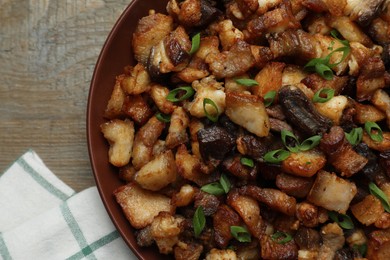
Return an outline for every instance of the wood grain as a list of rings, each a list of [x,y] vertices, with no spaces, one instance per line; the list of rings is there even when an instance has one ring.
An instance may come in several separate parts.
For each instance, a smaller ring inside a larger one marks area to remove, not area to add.
[[[61,179],[78,192],[95,184],[89,161],[86,139],[86,109],[90,83],[94,67],[103,44],[115,22],[131,0],[0,0],[0,173],[4,170],[19,156],[30,148],[36,151],[51,170]]]

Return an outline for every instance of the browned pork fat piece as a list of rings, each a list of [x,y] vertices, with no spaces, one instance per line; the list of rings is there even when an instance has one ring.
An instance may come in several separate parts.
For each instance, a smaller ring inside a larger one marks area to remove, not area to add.
[[[272,209],[283,213],[290,216],[294,216],[296,208],[296,199],[287,195],[287,194],[279,190],[268,188],[261,188],[257,186],[248,185],[240,188],[239,191],[240,194],[247,195],[266,205]]]
[[[242,154],[258,160],[262,160],[262,158],[267,151],[272,141],[272,138],[266,137],[260,138],[252,135],[246,134],[245,135],[239,136],[236,140],[237,147],[238,151]]]
[[[169,14],[173,17],[182,25],[186,27],[197,27],[204,26],[210,23],[219,17],[223,13],[214,6],[211,1],[207,0],[188,0],[182,1],[174,0],[170,0],[167,5],[167,10]]]
[[[152,47],[156,45],[168,35],[173,29],[173,21],[172,17],[158,13],[151,12],[148,16],[141,18],[133,35],[132,44],[136,60],[145,66],[147,65],[148,58],[150,54]]]
[[[225,248],[233,237],[230,230],[230,226],[240,226],[241,220],[239,216],[233,209],[226,205],[224,203],[218,207],[216,212],[213,216],[213,224],[215,232],[215,241],[220,248]]]
[[[195,196],[194,207],[196,208],[200,206],[202,207],[204,212],[205,216],[210,216],[214,214],[217,210],[217,209],[220,204],[220,202],[218,198],[214,195],[205,192],[199,191]]]
[[[284,244],[278,243],[272,239],[270,235],[265,235],[260,239],[261,255],[262,259],[283,259],[287,260],[291,259],[297,259],[298,253],[298,248],[294,241],[295,240],[292,240]]]
[[[344,246],[345,240],[344,234],[342,228],[336,223],[330,223],[322,227],[320,232],[322,239],[322,245],[319,250],[318,259],[333,259],[337,250],[341,249]]]
[[[152,109],[148,106],[147,101],[140,95],[128,95],[124,100],[124,101],[122,109],[124,113],[130,117],[135,123],[139,125],[143,125],[152,117],[153,113]]]
[[[279,97],[279,102],[281,105],[286,116],[286,120],[292,125],[294,125],[297,129],[301,129],[305,134],[312,136],[318,134],[324,133],[329,129],[332,124],[331,120],[319,114],[315,108],[313,104],[305,95],[300,89],[295,86],[289,85],[291,86],[285,86],[280,89],[278,93]]]
[[[302,226],[300,226],[296,233],[294,237],[294,240],[297,245],[301,249],[317,250],[320,246],[322,241],[321,242],[321,237],[318,231],[314,229]]]
[[[352,21],[356,21],[358,23],[362,26],[366,26],[370,24],[372,20],[381,8],[383,3],[386,1],[384,0],[367,0],[363,1],[349,0],[342,0],[341,3],[346,2],[347,4],[344,10],[344,14],[348,15],[349,17]],[[329,1],[338,2],[340,1],[330,0],[326,0]]]
[[[309,227],[316,227],[323,222],[321,214],[323,214],[323,213],[321,208],[314,205],[305,201],[297,204],[296,216],[302,226]]]
[[[340,213],[345,214],[349,207],[350,203],[357,192],[356,186],[354,183],[337,176],[336,174],[327,172],[322,170],[317,174],[316,179],[308,196],[307,197],[308,201],[316,205],[324,208],[330,210],[336,211]]]
[[[374,260],[390,259],[390,229],[386,229],[385,230],[381,230],[373,231],[370,235],[369,233],[369,237],[367,252],[366,258]]]
[[[175,247],[174,250],[174,254],[175,260],[198,260],[203,251],[203,246],[199,244],[190,242],[184,242],[180,241]]]
[[[255,180],[257,175],[258,170],[256,164],[254,167],[250,167],[246,166],[241,163],[241,158],[243,158],[239,155],[235,155],[227,158],[222,162],[222,166],[224,170],[239,178],[243,180]]]
[[[289,174],[281,173],[283,174],[279,174],[276,178],[276,186],[281,190],[287,194],[294,197],[298,198],[302,198],[306,197],[310,190],[313,184],[314,180],[313,178],[309,178],[290,175]]]
[[[382,167],[385,171],[385,172],[390,179],[390,151],[386,151],[388,152],[381,152],[379,155],[380,161],[380,165],[381,163]]]
[[[213,125],[213,126],[199,130],[197,134],[199,145],[200,152],[204,161],[208,161],[211,159],[221,160],[224,159],[225,155],[231,151],[234,146],[235,141],[232,135],[228,131],[221,127]]]
[[[244,41],[238,40],[230,49],[229,51],[224,51],[217,54],[211,53],[207,56],[205,61],[209,66],[209,68],[213,75],[218,78],[232,77],[236,76],[241,75],[250,69],[255,63],[255,59],[251,51],[250,45]]]
[[[333,126],[328,133],[324,134],[320,142],[320,149],[325,152],[328,158],[328,162],[334,166],[339,173],[343,176],[349,177],[353,175],[362,169],[368,163],[368,159],[354,151],[352,145],[346,140],[344,132],[342,128],[338,126]]]
[[[303,60],[307,61],[318,56],[316,48],[317,44],[314,36],[300,29],[296,30],[288,30],[273,34],[271,34],[267,37],[270,47],[271,51],[275,57],[282,57],[287,56],[298,57]]]

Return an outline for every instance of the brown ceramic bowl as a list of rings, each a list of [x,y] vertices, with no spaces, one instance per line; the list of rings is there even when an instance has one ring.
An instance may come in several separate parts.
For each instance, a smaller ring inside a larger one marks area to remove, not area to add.
[[[115,81],[115,77],[123,72],[124,65],[135,65],[131,45],[131,41],[132,35],[140,18],[147,15],[149,10],[153,9],[159,12],[166,12],[165,9],[168,0],[149,1],[141,0],[134,0],[126,9],[120,17],[109,35],[98,59],[93,76],[90,89],[87,112],[87,133],[89,154],[92,168],[99,193],[108,213],[124,240],[138,258],[147,260],[160,259],[172,259],[158,254],[157,248],[141,248],[137,246],[133,232],[135,232],[125,217],[120,207],[116,202],[113,196],[113,191],[117,188],[124,184],[118,177],[118,170],[109,164],[108,159],[108,145],[100,130],[100,125],[106,121],[103,116],[105,108],[110,97]]]

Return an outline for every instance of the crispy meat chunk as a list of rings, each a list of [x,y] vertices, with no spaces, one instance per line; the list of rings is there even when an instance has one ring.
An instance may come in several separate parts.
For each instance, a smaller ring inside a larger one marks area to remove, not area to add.
[[[209,252],[206,256],[205,260],[237,260],[237,257],[236,252],[230,249],[221,250],[214,248],[209,251]]]
[[[289,157],[282,162],[282,170],[293,175],[303,177],[311,177],[324,167],[326,163],[326,158],[324,154],[320,150],[316,149],[312,149],[310,150],[301,152],[291,153]]]
[[[384,90],[380,89],[376,91],[372,97],[371,101],[375,106],[386,114],[387,120],[387,125],[389,129],[390,127],[390,96]]]
[[[287,195],[287,194],[279,190],[268,188],[262,188],[255,186],[251,185],[247,185],[240,188],[238,193],[249,196],[266,205],[272,209],[283,213],[290,216],[294,216],[296,208],[296,199]]]
[[[243,74],[255,64],[255,59],[252,54],[251,50],[250,45],[245,42],[241,40],[237,40],[233,46],[231,47],[229,51],[224,51],[217,54],[211,53],[207,56],[205,60],[209,67],[213,75],[217,78],[234,77]]]
[[[276,178],[276,186],[282,191],[291,196],[298,198],[302,198],[306,197],[310,190],[313,184],[314,180],[313,178],[309,178],[290,175],[291,174],[281,173],[283,174],[278,174]]]
[[[190,242],[191,243],[185,243],[181,241],[175,246],[174,250],[174,254],[175,260],[198,260],[200,257],[203,251],[203,247],[202,245]]]
[[[259,97],[242,93],[232,92],[228,92],[226,95],[226,115],[235,123],[241,126],[250,132],[260,137],[263,137],[268,135],[270,129],[270,125],[268,115],[266,112],[264,104]]]
[[[368,244],[367,253],[366,257],[369,259],[378,260],[385,259],[389,259],[390,257],[390,229],[386,229],[384,230],[380,230],[374,231],[370,234],[369,235],[369,239]]]
[[[166,144],[165,144],[168,149],[171,149],[179,145],[187,142],[188,141],[187,128],[189,125],[189,118],[187,114],[183,108],[181,107],[177,107],[172,114],[169,128],[168,130],[168,134],[166,138]]]
[[[318,207],[312,204],[305,201],[297,204],[296,215],[297,218],[303,226],[308,227],[317,227],[319,224],[319,216],[320,212]]]
[[[342,228],[336,223],[330,223],[321,228],[322,245],[320,248],[319,252],[318,259],[333,259],[334,256],[337,250],[341,249],[344,245],[345,241],[344,234]]]
[[[191,203],[193,202],[196,193],[196,189],[192,186],[188,184],[184,184],[186,185],[181,186],[179,192],[175,193],[172,197],[172,204],[176,206],[174,207],[180,207],[187,206]]]
[[[160,111],[165,114],[172,114],[176,106],[171,102],[165,99],[168,94],[169,92],[169,89],[161,85],[157,84],[152,84],[150,92],[150,96]]]
[[[149,91],[150,87],[150,83],[151,81],[148,73],[145,68],[142,64],[138,63],[136,66],[129,68],[130,70],[130,74],[126,75],[121,81],[121,86],[125,93],[131,95],[136,95]]]
[[[126,217],[134,228],[140,229],[145,227],[152,223],[154,217],[158,215],[162,211],[173,212],[173,208],[170,202],[170,198],[165,196],[161,194],[150,191],[145,190],[141,188],[135,183],[130,183],[125,186],[120,187],[114,191],[114,195],[117,201],[120,205],[125,213]]]
[[[208,161],[211,159],[222,160],[228,152],[229,153],[234,146],[235,142],[234,137],[225,129],[221,127],[213,125],[213,126],[199,130],[197,134],[199,145],[200,152],[204,161]],[[218,149],[214,148],[218,147]]]
[[[379,199],[372,195],[367,195],[363,200],[351,206],[351,211],[357,220],[358,220],[363,224],[367,226],[368,226],[376,222],[384,211],[383,207]]]
[[[138,125],[144,125],[150,118],[153,114],[152,110],[149,106],[144,98],[140,95],[127,95],[123,103],[122,109],[124,113],[128,116]]]
[[[233,226],[239,226],[241,222],[241,220],[238,214],[232,209],[228,206],[224,204],[220,205],[219,205],[216,212],[213,216],[213,224],[215,232],[215,240],[217,244],[220,248],[226,248],[229,242],[233,237],[231,234],[230,227]]]
[[[265,67],[260,70],[255,77],[255,79],[258,83],[258,86],[253,86],[255,87],[251,88],[252,93],[260,97],[264,98],[265,94],[266,94],[270,91],[278,91],[282,85],[282,79],[283,71],[286,65],[285,63],[279,62],[270,62],[265,65]]]
[[[337,176],[336,174],[327,172],[322,170],[317,175],[316,179],[308,196],[307,197],[308,201],[318,206],[320,206],[326,209],[336,211],[340,213],[345,214],[349,207],[350,203],[357,192],[356,186],[354,183]]]
[[[133,35],[132,45],[133,47],[135,57],[137,61],[146,66],[148,58],[150,54],[150,50],[169,34],[173,29],[173,21],[172,17],[163,14],[151,12],[148,16],[141,18]]]
[[[107,140],[110,144],[110,146],[108,154],[110,163],[118,167],[124,166],[128,164],[132,155],[132,149],[134,141],[134,124],[131,120],[127,119],[123,120],[118,119],[114,119],[101,125],[101,130]]]
[[[202,207],[204,212],[205,216],[212,216],[217,210],[220,203],[219,199],[214,195],[205,192],[199,191],[195,196],[194,207],[196,208],[200,206]]]
[[[349,104],[347,96],[340,95],[339,96],[335,96],[329,100],[323,103],[315,103],[315,106],[318,112],[322,115],[332,120],[333,124],[336,125],[340,125],[342,118],[344,110],[348,107]]]
[[[258,170],[256,165],[253,167],[246,166],[241,163],[241,158],[243,158],[239,155],[235,155],[227,158],[222,162],[222,165],[223,169],[235,176],[243,180],[255,180],[257,175]]]
[[[298,254],[298,250],[297,246],[293,240],[283,244],[279,243],[276,242],[278,241],[273,241],[273,239],[268,235],[264,235],[260,240],[261,253],[261,257],[264,259],[297,259]]]
[[[331,128],[329,133],[324,134],[320,142],[320,146],[321,150],[325,152],[328,158],[328,162],[334,166],[339,173],[343,176],[349,177],[361,170],[368,162],[367,158],[364,157],[354,151],[352,145],[346,140],[344,132],[342,128],[337,126]]]
[[[121,87],[121,82],[125,76],[124,74],[123,74],[116,77],[115,84],[106,108],[105,111],[104,116],[110,119],[112,119],[120,117],[123,115],[122,108],[126,95],[122,88]]]

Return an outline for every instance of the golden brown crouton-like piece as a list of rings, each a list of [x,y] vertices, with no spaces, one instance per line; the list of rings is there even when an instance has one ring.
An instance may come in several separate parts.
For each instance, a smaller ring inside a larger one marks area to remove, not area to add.
[[[131,157],[133,144],[134,140],[134,125],[132,121],[128,119],[124,120],[114,119],[101,125],[101,130],[106,138],[110,144],[109,153],[109,162],[114,165],[118,167],[122,167],[129,163]]]
[[[178,149],[176,155],[176,163],[178,171],[179,174],[185,179],[198,183],[198,181],[204,177],[201,171],[201,164],[199,158],[194,155],[191,155],[187,150],[185,146],[186,145],[180,145]]]
[[[318,102],[314,104],[318,112],[322,115],[332,120],[333,124],[335,125],[339,125],[343,114],[344,109],[347,108],[348,104],[348,100],[346,96],[339,95],[341,96],[336,96],[327,101],[323,103]]]
[[[165,99],[169,92],[169,89],[161,85],[157,84],[153,84],[150,91],[150,95],[152,99],[160,111],[165,114],[171,114],[176,106],[171,102]]]
[[[165,127],[165,123],[161,122],[154,115],[146,124],[139,129],[135,136],[134,142],[133,157],[132,163],[137,170],[138,170],[152,159],[153,155],[153,146],[154,146]]]
[[[149,75],[144,66],[139,63],[134,67],[130,69],[130,75],[126,75],[121,82],[121,86],[125,93],[132,95],[137,95],[150,90],[150,79]]]
[[[160,212],[158,216],[156,216],[151,224],[151,234],[157,245],[160,253],[164,254],[168,254],[173,252],[173,248],[179,241],[179,235],[181,232],[180,224],[183,220],[183,218],[176,217],[172,216],[169,212]]]
[[[165,144],[168,149],[171,149],[179,145],[187,142],[188,141],[187,128],[188,127],[190,122],[187,114],[183,108],[181,107],[177,107],[172,114],[170,124],[168,131],[168,134],[166,138],[166,142]]]
[[[230,249],[222,250],[214,248],[209,251],[209,252],[206,256],[206,260],[237,260],[237,257],[236,252]]]
[[[369,121],[373,122],[377,122],[382,120],[386,118],[386,114],[385,113],[374,106],[370,105],[366,105],[356,102],[354,105],[356,112],[354,119],[358,124],[363,124]]]
[[[269,118],[264,105],[260,98],[257,96],[242,93],[230,92],[226,94],[226,115],[235,123],[243,127],[250,132],[260,137],[263,137],[268,135],[270,128]]]
[[[167,36],[173,29],[173,21],[172,17],[158,13],[151,12],[148,16],[141,18],[133,35],[132,45],[133,47],[135,57],[137,61],[146,66],[150,52],[151,48],[154,46]]]
[[[257,201],[252,198],[248,196],[242,195],[235,191],[229,193],[227,201],[228,205],[230,206],[238,213],[245,223],[252,235],[257,238],[260,239],[263,233],[264,223],[260,214],[260,208]]]
[[[282,162],[282,171],[298,176],[303,177],[310,177],[317,173],[321,169],[325,166],[326,162],[326,158],[324,154],[319,150],[315,149],[310,149],[312,150],[307,151],[292,153],[290,155],[287,159]]]
[[[196,193],[196,189],[192,186],[188,184],[184,184],[186,185],[181,186],[180,191],[176,193],[172,196],[172,204],[176,206],[177,207],[181,207],[186,206],[193,202]]]
[[[159,155],[151,161],[144,165],[136,174],[134,180],[143,188],[148,190],[157,191],[165,187],[176,180],[177,174],[175,160],[174,156],[171,150],[169,150],[164,153]]]
[[[255,86],[251,89],[253,94],[259,96],[259,97],[263,97],[270,91],[278,91],[282,85],[282,76],[283,70],[286,64],[285,63],[277,62],[270,62],[255,76],[255,80],[258,82],[259,86]]]
[[[327,172],[322,170],[317,175],[316,179],[308,196],[307,197],[308,201],[318,206],[320,206],[326,209],[336,211],[340,213],[345,214],[349,207],[350,203],[357,192],[357,189],[354,183],[339,177],[336,174]]]
[[[381,142],[373,141],[365,131],[363,134],[363,142],[367,144],[369,147],[369,148],[382,152],[386,152],[386,151],[390,150],[390,132],[383,132],[383,139]]]
[[[114,191],[114,195],[117,201],[121,206],[126,216],[126,217],[134,228],[140,229],[145,227],[152,223],[154,217],[158,215],[162,211],[173,213],[174,209],[170,203],[170,198],[158,193],[153,192],[145,190],[141,188],[135,183],[131,183],[120,187]]]
[[[121,82],[125,76],[124,74],[117,76],[116,79],[115,84],[106,108],[104,116],[110,119],[120,117],[123,115],[122,108],[126,95],[122,88],[121,87]]]
[[[372,195],[367,195],[363,200],[351,206],[351,211],[357,220],[358,220],[363,224],[367,226],[368,226],[376,222],[384,211],[384,209],[379,199]]]
[[[149,119],[153,114],[152,110],[148,105],[145,99],[140,95],[130,95],[125,98],[122,109],[124,113],[130,117],[137,125],[144,125]]]

